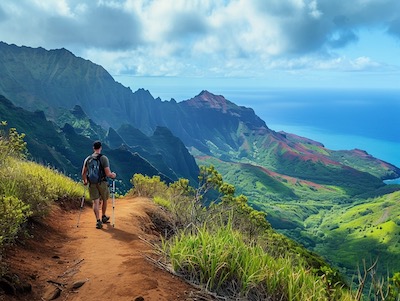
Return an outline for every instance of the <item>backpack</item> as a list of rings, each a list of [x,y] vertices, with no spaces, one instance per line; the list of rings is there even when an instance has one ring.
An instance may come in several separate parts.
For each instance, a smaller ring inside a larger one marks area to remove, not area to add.
[[[105,175],[103,167],[102,167],[100,159],[102,155],[100,153],[99,155],[95,157],[93,156],[89,156],[87,162],[87,178],[89,182],[89,183],[94,184],[100,183],[101,181],[105,179]]]

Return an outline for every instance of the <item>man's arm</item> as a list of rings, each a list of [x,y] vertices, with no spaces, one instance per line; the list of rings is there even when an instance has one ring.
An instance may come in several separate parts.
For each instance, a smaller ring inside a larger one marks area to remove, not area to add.
[[[104,155],[103,154],[100,160],[104,169],[105,175],[110,178],[114,179],[116,178],[116,174],[115,172],[111,172],[109,162],[109,158]]]
[[[107,168],[104,168],[105,173],[107,177],[114,179],[116,178],[116,174],[115,172],[111,172],[110,168],[109,167],[105,167]]]

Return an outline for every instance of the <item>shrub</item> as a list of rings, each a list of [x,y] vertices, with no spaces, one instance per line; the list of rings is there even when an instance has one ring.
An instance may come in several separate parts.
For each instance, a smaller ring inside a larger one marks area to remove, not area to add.
[[[7,122],[3,120],[0,124],[0,165],[4,163],[4,160],[11,156],[21,158],[25,158],[27,150],[26,147],[26,142],[22,141],[26,134],[19,134],[15,128],[9,128],[7,132]]]
[[[195,219],[202,215],[200,212],[203,209],[200,202],[194,202],[195,190],[189,185],[189,181],[186,179],[180,179],[175,182],[170,184],[167,191],[167,197],[169,201],[169,209],[175,222],[175,226],[176,230],[183,227],[195,222]]]
[[[17,234],[20,229],[20,225],[24,223],[31,214],[30,206],[26,204],[17,198],[12,196],[6,197],[0,197],[0,249],[5,245],[13,241]]]
[[[160,176],[155,176],[151,177],[140,174],[135,174],[130,181],[134,188],[129,193],[138,196],[150,197],[159,196],[165,194],[167,189],[167,185],[163,182],[161,180]]]
[[[157,204],[170,210],[171,206],[170,202],[162,197],[158,196],[157,196],[153,198],[154,202]]]

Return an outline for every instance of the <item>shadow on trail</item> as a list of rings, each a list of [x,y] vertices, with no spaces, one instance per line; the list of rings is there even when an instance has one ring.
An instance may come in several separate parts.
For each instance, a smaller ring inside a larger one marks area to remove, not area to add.
[[[117,227],[113,227],[110,223],[106,223],[108,224],[103,225],[103,229],[101,229],[101,230],[109,232],[112,236],[112,238],[128,243],[139,239],[139,236],[133,233],[122,230]]]

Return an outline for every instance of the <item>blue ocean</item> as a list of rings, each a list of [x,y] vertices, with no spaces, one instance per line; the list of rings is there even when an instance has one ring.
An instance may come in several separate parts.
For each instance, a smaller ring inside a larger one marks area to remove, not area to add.
[[[366,151],[370,154],[380,159],[400,167],[400,90],[333,90],[299,89],[293,90],[283,89],[285,90],[255,91],[251,93],[231,95],[230,99],[236,99],[235,103],[244,105],[253,108],[258,116],[264,120],[268,127],[276,131],[282,130],[312,139],[322,143],[328,148],[333,150],[358,148]]]
[[[161,77],[147,78],[119,77],[115,79],[130,87],[134,91],[140,88],[145,88],[155,97],[159,97],[163,100],[169,100],[173,97],[177,102],[194,97],[203,90],[207,90],[214,94],[221,95],[238,105],[252,108],[259,117],[264,120],[269,128],[276,131],[284,131],[306,137],[322,143],[328,148],[334,150],[340,150],[361,149],[378,158],[394,165],[400,168],[400,89],[372,89],[368,88],[360,89],[270,88],[243,80],[238,79],[233,82],[226,79],[202,80]]]

